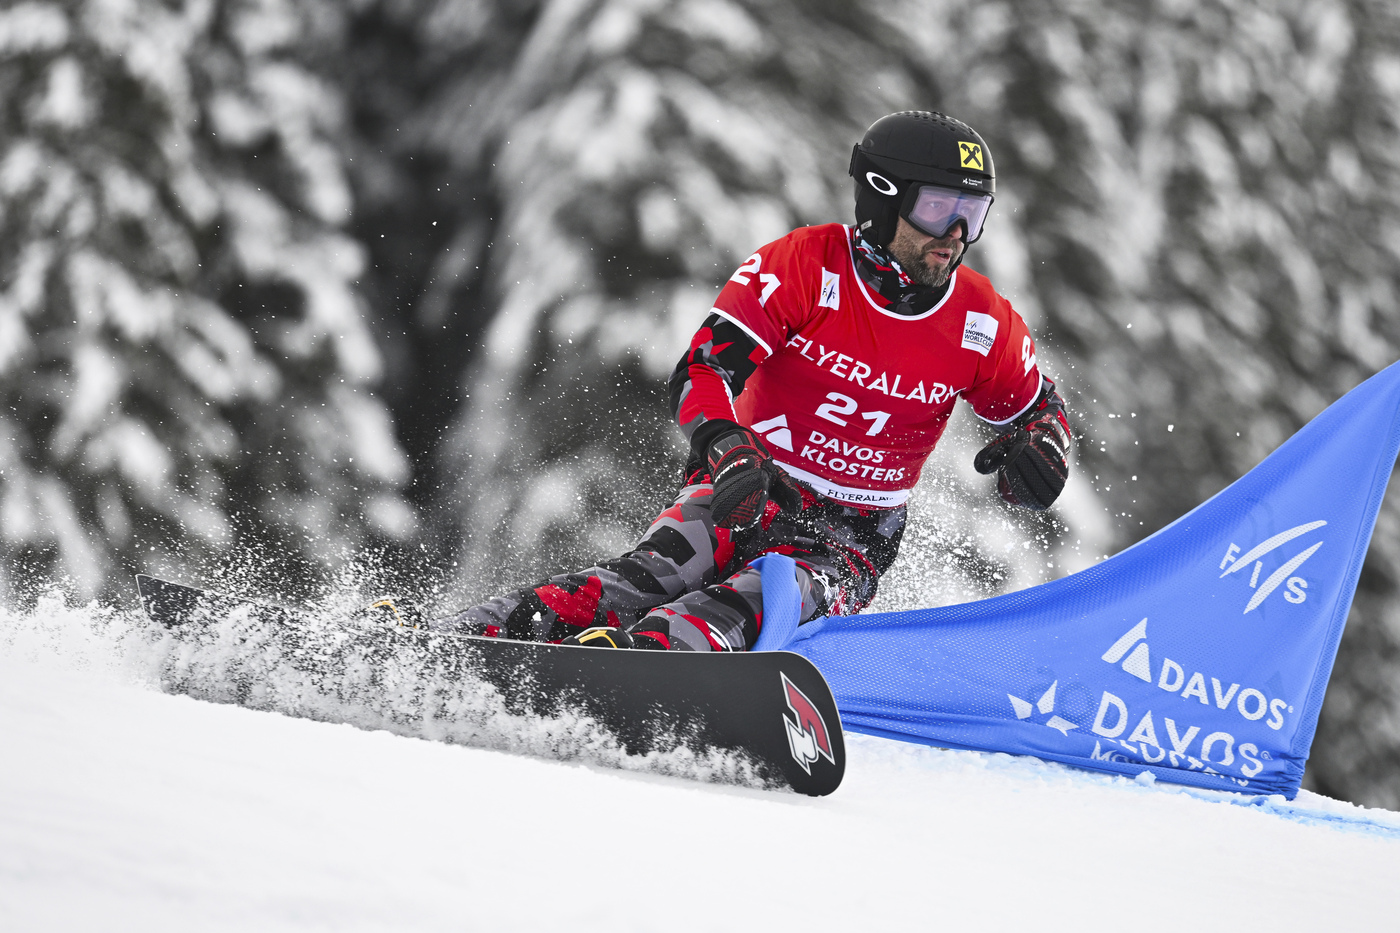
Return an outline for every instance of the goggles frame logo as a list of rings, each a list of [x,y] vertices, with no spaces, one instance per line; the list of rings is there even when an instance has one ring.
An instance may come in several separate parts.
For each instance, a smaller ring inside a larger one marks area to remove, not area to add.
[[[968,141],[959,141],[960,167],[972,169],[979,171],[985,171],[982,148],[979,144]]]

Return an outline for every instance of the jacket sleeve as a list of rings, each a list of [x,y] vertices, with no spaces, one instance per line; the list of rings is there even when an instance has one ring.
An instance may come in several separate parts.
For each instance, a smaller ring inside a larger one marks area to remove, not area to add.
[[[695,449],[704,450],[705,440],[722,428],[737,423],[733,402],[762,361],[782,348],[810,314],[812,301],[803,299],[817,291],[809,282],[811,263],[803,260],[812,247],[801,229],[764,246],[746,260],[724,285],[710,314],[693,337],[689,349],[676,366],[670,381],[670,405],[673,416]],[[717,422],[722,423],[708,429],[703,426]]]
[[[997,427],[1005,426],[1030,409],[1039,398],[1042,378],[1038,365],[1034,342],[1024,321],[1006,300],[997,295],[997,316],[1001,321],[996,340],[983,365],[979,367],[978,380],[962,394],[979,417]]]
[[[677,364],[669,382],[671,412],[687,438],[692,439],[696,431],[708,422],[721,421],[731,425],[737,421],[732,400],[743,391],[745,384],[766,354],[752,338],[733,322],[712,312],[692,338],[690,348]]]

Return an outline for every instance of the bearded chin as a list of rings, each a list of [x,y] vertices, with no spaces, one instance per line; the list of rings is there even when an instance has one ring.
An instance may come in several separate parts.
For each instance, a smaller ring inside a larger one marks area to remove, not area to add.
[[[930,264],[928,254],[917,252],[913,249],[900,249],[906,244],[892,244],[891,253],[912,280],[922,286],[929,288],[938,288],[944,285],[949,277],[948,266],[936,266]]]
[[[945,284],[949,277],[948,266],[943,266],[936,268],[931,267],[926,257],[922,257],[913,267],[915,271],[914,278],[922,285],[932,288],[938,288]]]

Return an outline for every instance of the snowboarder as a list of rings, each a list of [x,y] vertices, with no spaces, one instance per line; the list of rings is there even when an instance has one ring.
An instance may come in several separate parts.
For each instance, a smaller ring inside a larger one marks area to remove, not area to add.
[[[905,111],[880,118],[854,148],[848,172],[855,180],[856,225],[831,224],[802,228],[760,248],[731,276],[670,379],[671,409],[692,447],[682,489],[628,554],[576,573],[564,574],[429,624],[436,631],[617,648],[736,651],[754,646],[764,619],[758,557],[776,552],[794,558],[803,622],[832,614],[853,614],[872,602],[880,578],[896,557],[906,519],[906,501],[959,396],[1000,433],[973,461],[978,472],[997,475],[998,493],[1011,504],[1039,510],[1050,507],[1064,486],[1071,436],[1061,397],[1040,369],[1027,325],[983,275],[960,266],[967,246],[979,239],[994,196],[993,162],[984,140],[966,124],[935,112]]]

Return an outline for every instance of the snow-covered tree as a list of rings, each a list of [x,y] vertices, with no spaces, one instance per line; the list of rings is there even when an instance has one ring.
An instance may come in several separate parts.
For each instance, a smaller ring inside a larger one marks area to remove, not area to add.
[[[342,97],[307,65],[309,55],[332,55],[340,42],[338,5],[310,0],[88,0],[60,3],[33,0],[0,9],[0,528],[0,565],[13,584],[51,574],[65,575],[81,593],[110,592],[125,585],[114,570],[187,567],[238,552],[260,569],[288,571],[327,566],[364,541],[407,536],[415,518],[397,492],[409,472],[384,406],[370,393],[382,365],[355,291],[364,250],[344,233],[352,204],[337,141],[344,128]]]
[[[473,102],[490,100],[508,76],[540,8],[535,1],[466,3],[449,0],[355,0],[348,30],[348,50],[336,70],[349,107],[349,178],[357,204],[350,232],[365,245],[370,262],[359,281],[386,364],[380,393],[394,413],[398,433],[413,460],[415,499],[430,510],[439,505],[444,482],[436,455],[445,430],[462,405],[465,364],[498,306],[487,292],[483,267],[488,264],[500,199],[492,177],[490,157],[496,137],[474,119]],[[451,546],[427,535],[424,562],[452,554]]]
[[[956,109],[987,135],[999,169],[997,209],[1020,217],[1029,276],[1020,285],[1061,355],[1074,363],[1069,399],[1089,441],[1081,445],[1080,462],[1112,505],[1120,545],[1165,525],[1245,472],[1330,402],[1400,355],[1400,253],[1394,244],[1399,203],[1400,17],[1393,7],[1356,0],[1060,3],[1044,0],[972,5],[910,0],[885,10]],[[1400,717],[1400,628],[1400,501],[1393,492],[1382,516],[1329,693],[1309,772],[1317,787],[1346,798],[1393,806],[1400,802],[1400,731],[1393,725]]]

